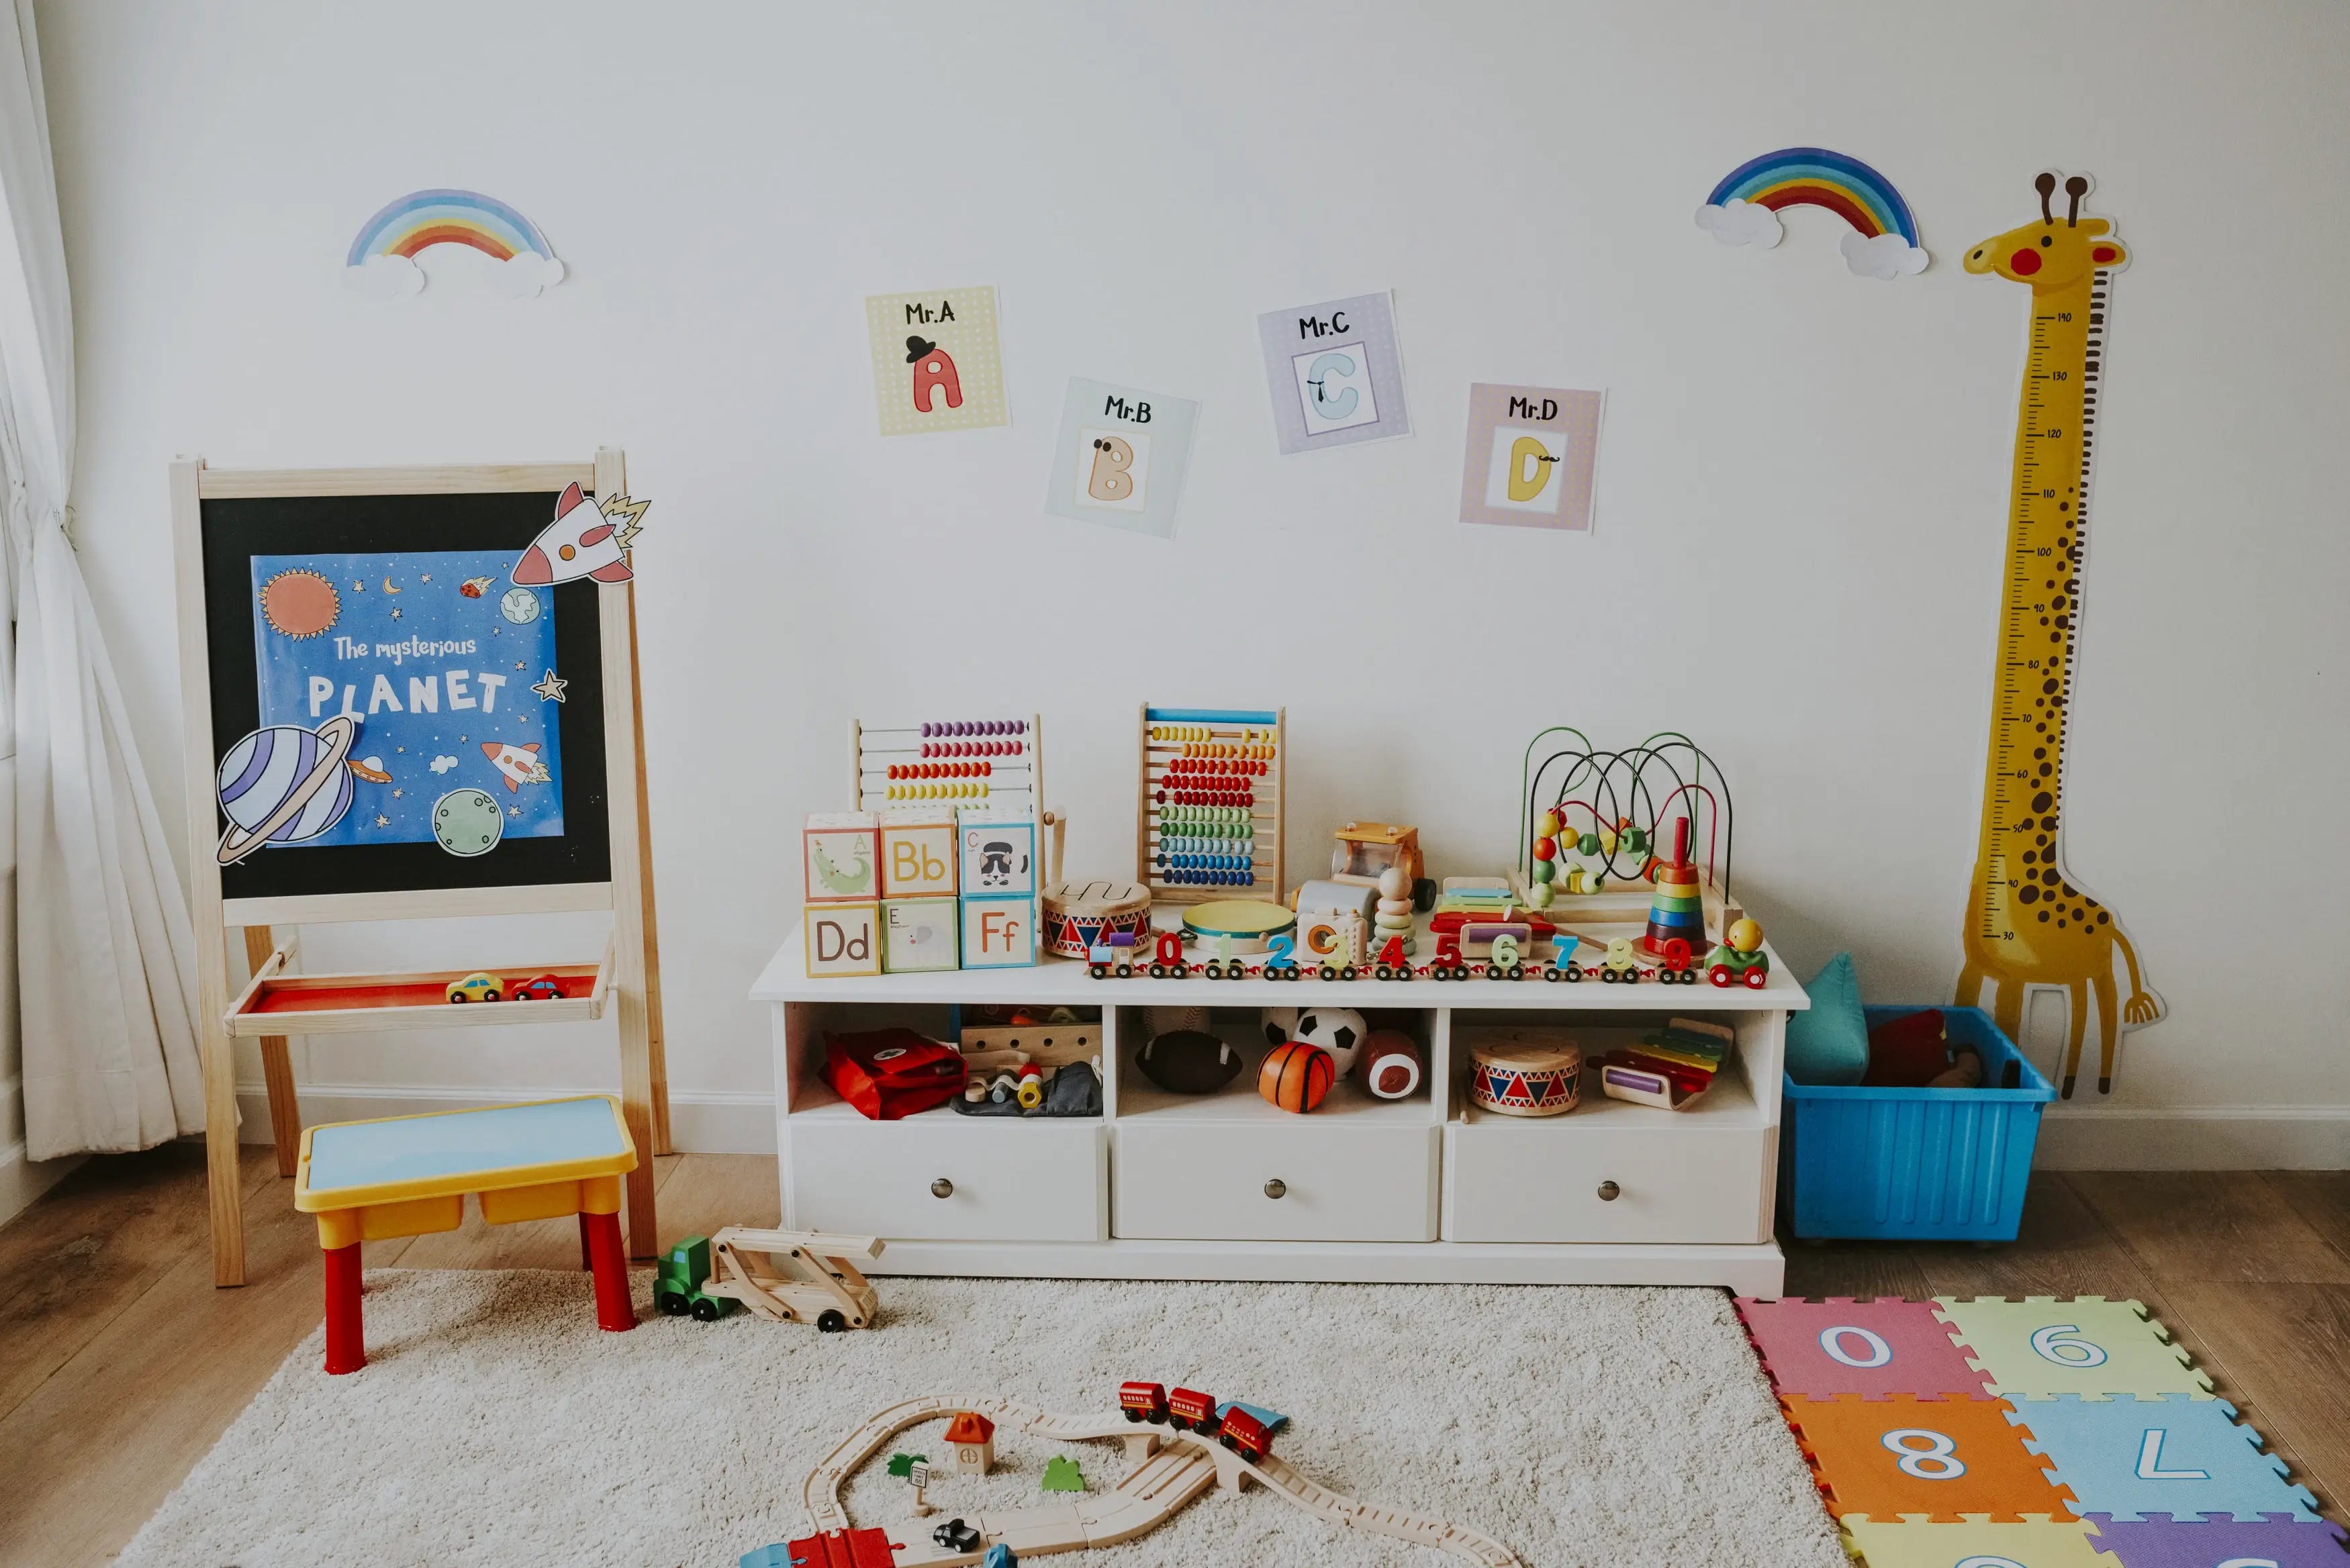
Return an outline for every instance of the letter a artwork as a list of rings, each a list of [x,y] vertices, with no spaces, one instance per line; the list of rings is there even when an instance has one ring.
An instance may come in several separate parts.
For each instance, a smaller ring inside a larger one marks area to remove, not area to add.
[[[1009,424],[999,345],[995,290],[990,286],[868,296],[865,301],[880,431],[884,436]]]

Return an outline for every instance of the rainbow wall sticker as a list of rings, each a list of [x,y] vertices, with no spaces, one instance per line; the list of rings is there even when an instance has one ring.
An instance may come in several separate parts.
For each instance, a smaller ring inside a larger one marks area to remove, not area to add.
[[[1907,202],[1885,176],[1859,160],[1819,148],[1788,148],[1762,155],[1739,166],[1718,183],[1696,215],[1696,223],[1724,244],[1776,247],[1785,234],[1777,212],[1791,206],[1822,207],[1843,217],[1853,231],[1842,236],[1839,246],[1853,274],[1888,280],[1924,270],[1930,258],[1918,244],[1915,220]]]
[[[494,290],[509,297],[530,297],[561,281],[565,269],[539,228],[510,205],[477,192],[450,188],[413,191],[386,205],[363,224],[350,244],[344,276],[346,286],[369,297],[387,300],[423,289],[426,275],[416,259],[423,251],[449,244],[483,252],[494,265],[486,270]]]

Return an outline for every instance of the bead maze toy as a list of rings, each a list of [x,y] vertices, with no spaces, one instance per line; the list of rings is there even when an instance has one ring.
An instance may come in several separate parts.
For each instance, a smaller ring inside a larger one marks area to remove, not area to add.
[[[2207,1568],[2211,1564],[2313,1564],[2342,1562],[2343,1532],[2318,1517],[2311,1492],[2288,1481],[2284,1460],[2271,1455],[2139,1302],[2099,1299],[1763,1300],[1740,1297],[1735,1304],[1852,1557],[1872,1568],[1941,1568],[2027,1563],[2041,1568]]]
[[[690,1315],[701,1322],[712,1322],[740,1306],[772,1321],[811,1323],[823,1334],[871,1326],[878,1305],[877,1293],[849,1259],[872,1260],[884,1249],[881,1240],[822,1232],[729,1226],[709,1238],[689,1237],[678,1243],[658,1267],[654,1304],[666,1315]]]
[[[1161,1525],[1212,1487],[1236,1495],[1253,1480],[1275,1497],[1331,1524],[1426,1546],[1485,1568],[1518,1568],[1519,1561],[1504,1545],[1458,1524],[1354,1501],[1320,1485],[1270,1451],[1272,1438],[1285,1419],[1271,1411],[1155,1384],[1129,1384],[1121,1388],[1121,1405],[1092,1414],[1061,1415],[993,1397],[920,1397],[882,1409],[834,1448],[806,1478],[802,1490],[810,1535],[766,1551],[770,1561],[850,1568],[947,1568],[981,1563],[998,1547],[1019,1558],[1105,1547],[1137,1539]],[[1125,1447],[1128,1471],[1116,1486],[1099,1492],[1056,1493],[1054,1501],[1026,1508],[977,1511],[928,1529],[853,1527],[839,1496],[850,1476],[911,1426],[965,1416],[1059,1442],[1117,1441]],[[1179,1400],[1197,1400],[1202,1419],[1176,1415]],[[1142,1404],[1126,1403],[1138,1389]]]
[[[1600,752],[1578,729],[1557,725],[1539,732],[1527,746],[1523,772],[1517,861],[1509,886],[1527,909],[1553,913],[1561,923],[1646,923],[1640,955],[1652,963],[1665,957],[1664,944],[1679,936],[1698,956],[1706,952],[1706,929],[1720,932],[1742,917],[1731,893],[1734,813],[1727,782],[1711,758],[1690,737],[1666,731],[1622,752]],[[1699,844],[1704,846],[1701,865],[1689,859]],[[1672,862],[1660,858],[1659,846],[1676,849]]]
[[[1284,710],[1158,709],[1145,705],[1139,712],[1139,788],[1136,877],[1159,901],[1179,903],[1252,896],[1279,900],[1284,888]]]

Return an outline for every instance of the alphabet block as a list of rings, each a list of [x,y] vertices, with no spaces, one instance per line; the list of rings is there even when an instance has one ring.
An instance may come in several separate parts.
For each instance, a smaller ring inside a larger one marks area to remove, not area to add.
[[[955,970],[958,966],[958,902],[951,897],[885,900],[881,906],[883,929],[882,968],[890,973]]]
[[[959,891],[956,822],[951,810],[931,808],[886,812],[879,815],[880,840],[880,893],[885,899],[951,897]]]
[[[960,825],[961,891],[979,897],[1031,896],[1039,887],[1035,866],[1036,824],[1030,816],[1014,817],[971,810],[962,815]]]
[[[809,814],[804,826],[805,897],[810,904],[874,902],[880,890],[880,839],[877,817],[868,813]]]
[[[962,899],[962,967],[968,969],[1032,966],[1037,962],[1037,903],[1033,897],[966,897]]]
[[[882,947],[879,928],[879,905],[869,902],[814,905],[807,907],[804,922],[806,971],[811,978],[874,976],[882,973]]]

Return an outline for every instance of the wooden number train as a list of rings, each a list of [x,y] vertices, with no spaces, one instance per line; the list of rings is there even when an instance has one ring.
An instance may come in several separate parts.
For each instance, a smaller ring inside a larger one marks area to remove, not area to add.
[[[1214,1439],[1252,1464],[1260,1463],[1270,1451],[1272,1433],[1264,1422],[1245,1407],[1234,1402],[1220,1408],[1213,1396],[1179,1386],[1170,1391],[1158,1383],[1128,1381],[1119,1386],[1119,1403],[1128,1422],[1168,1426]]]
[[[1690,943],[1673,938],[1658,955],[1644,955],[1633,939],[1620,937],[1606,943],[1600,961],[1586,967],[1575,958],[1585,940],[1544,922],[1502,921],[1438,932],[1434,961],[1414,964],[1399,938],[1390,939],[1373,959],[1359,964],[1335,955],[1312,967],[1298,962],[1288,933],[1274,935],[1260,962],[1222,951],[1201,963],[1189,959],[1180,932],[1156,931],[1150,960],[1139,960],[1135,934],[1115,933],[1088,949],[1088,972],[1096,979],[1136,977],[1298,981],[1311,970],[1326,981],[1498,980],[1578,982],[1591,977],[1604,983],[1697,984],[1701,976],[1716,987],[1741,985],[1758,990],[1767,986],[1770,965],[1758,926],[1750,933],[1734,927],[1729,941],[1714,946],[1700,963]],[[1545,940],[1554,944],[1551,958],[1527,953]]]

